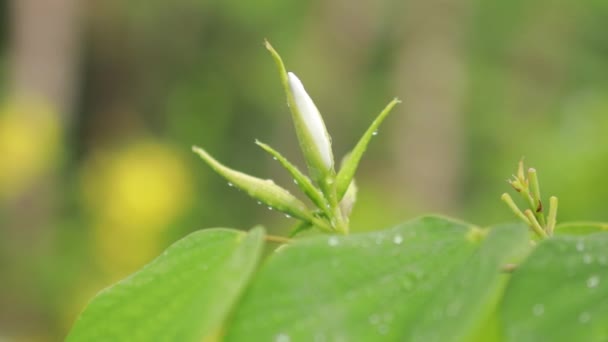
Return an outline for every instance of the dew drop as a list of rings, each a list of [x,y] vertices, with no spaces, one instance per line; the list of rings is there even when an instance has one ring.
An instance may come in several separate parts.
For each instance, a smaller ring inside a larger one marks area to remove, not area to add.
[[[378,234],[375,240],[376,244],[380,245],[381,244],[382,244],[384,239],[383,235],[379,234]]]
[[[388,312],[384,314],[383,318],[385,322],[391,322],[393,319],[393,314],[389,312]]]
[[[287,218],[291,218],[291,217],[289,214],[285,214],[286,219]]]
[[[233,187],[235,185],[233,183],[229,182],[227,183],[229,187]]]
[[[535,316],[542,316],[544,313],[545,309],[543,304],[537,304],[533,307],[532,311]]]
[[[382,335],[384,335],[388,334],[389,330],[389,329],[388,325],[382,324],[378,326],[378,332]]]
[[[331,236],[330,238],[329,236],[328,242],[329,246],[337,246],[339,243],[339,241],[337,237],[335,236]]]
[[[583,241],[578,241],[577,246],[576,244],[576,249],[579,251],[583,251],[585,248],[585,246]]]
[[[587,312],[582,312],[579,316],[578,318],[579,322],[583,324],[588,323],[591,319],[591,314],[590,314]]]
[[[294,184],[298,185],[298,181],[295,179],[293,180]]]
[[[289,335],[282,333],[281,333],[277,335],[275,339],[275,342],[290,342],[290,338]]]
[[[319,332],[315,334],[314,339],[315,342],[325,342],[326,340],[326,338],[324,334],[320,332]]]
[[[598,275],[594,275],[587,279],[587,287],[590,288],[594,288],[598,286],[600,282],[600,278]]]
[[[399,234],[398,234],[394,236],[393,241],[394,243],[398,245],[402,243],[403,241],[403,237]]]
[[[404,291],[408,291],[412,289],[413,287],[413,283],[408,279],[404,279],[402,280],[401,281],[401,286]]]
[[[269,208],[267,209],[271,211],[274,209],[270,206],[266,207]]]
[[[377,136],[378,135],[378,131],[374,131],[372,134],[373,136]]]
[[[462,303],[460,301],[456,300],[449,304],[446,309],[446,315],[452,317],[453,317],[457,316],[460,312],[462,307]]]
[[[585,254],[583,257],[583,260],[585,264],[591,264],[593,260],[593,256],[589,254]]]
[[[259,205],[262,205],[262,202],[261,201],[257,201],[258,206]]]
[[[273,157],[273,161],[274,159],[276,162],[277,158],[278,157]]]

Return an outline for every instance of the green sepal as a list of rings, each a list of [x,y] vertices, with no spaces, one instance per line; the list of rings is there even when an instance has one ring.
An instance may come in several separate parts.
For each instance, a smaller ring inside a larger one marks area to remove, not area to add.
[[[288,235],[289,238],[293,238],[294,237],[298,234],[305,231],[309,230],[314,226],[310,224],[310,223],[302,221],[301,221],[294,227]]]
[[[320,191],[314,186],[309,178],[305,175],[295,166],[288,161],[285,157],[268,145],[257,140],[256,139],[255,143],[275,158],[292,176],[296,184],[311,200],[318,208],[324,211],[327,210],[328,203]]]
[[[357,197],[358,188],[356,184],[355,179],[352,179],[348,188],[340,202],[340,209],[345,221],[348,222]]]
[[[250,196],[260,201],[266,205],[277,210],[299,219],[310,222],[316,221],[312,214],[307,208],[305,204],[292,195],[285,189],[275,184],[272,180],[266,179],[266,180],[254,177],[231,169],[221,164],[200,147],[193,146],[192,150],[197,154],[217,173],[233,185],[244,191]]]
[[[362,156],[366,150],[369,143],[380,125],[388,115],[396,104],[401,102],[399,99],[395,98],[387,105],[373,122],[361,138],[355,147],[350,153],[350,156],[346,159],[336,177],[336,191],[338,200],[341,200],[348,188],[354,176]]]

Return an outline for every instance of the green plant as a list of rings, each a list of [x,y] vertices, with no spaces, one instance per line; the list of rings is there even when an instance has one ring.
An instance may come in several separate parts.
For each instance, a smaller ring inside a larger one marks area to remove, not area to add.
[[[217,173],[225,178],[230,186],[236,186],[270,208],[275,209],[301,221],[292,235],[309,228],[315,227],[326,232],[347,234],[350,211],[356,199],[356,186],[353,178],[361,158],[380,125],[399,101],[395,98],[389,103],[374,121],[351,152],[343,160],[340,170],[336,173],[331,145],[331,139],[326,129],[321,115],[296,75],[287,71],[281,57],[266,40],[265,45],[275,61],[286,95],[297,135],[311,178],[310,179],[278,152],[268,145],[256,140],[256,144],[274,157],[291,174],[295,183],[317,208],[313,210],[308,209],[304,203],[270,180],[263,180],[231,169],[221,164],[200,147],[193,147],[193,151],[209,164]]]
[[[394,100],[384,109],[336,173],[329,139],[318,111],[295,76],[287,73],[279,55],[266,43],[278,67],[310,174],[310,179],[268,145],[256,142],[283,165],[316,207],[313,211],[291,194],[270,180],[262,180],[225,167],[200,148],[193,148],[217,173],[258,200],[301,221],[294,233],[314,226],[326,234],[300,239],[267,236],[261,226],[246,232],[224,228],[207,229],[188,235],[170,247],[158,258],[131,276],[100,292],[80,315],[68,337],[68,341],[345,341],[606,341],[608,336],[608,225],[596,223],[557,224],[557,198],[551,197],[548,216],[544,215],[536,171],[530,168],[526,178],[522,161],[511,184],[524,198],[529,208],[522,212],[508,194],[501,197],[524,223],[482,227],[439,216],[421,217],[387,229],[369,233],[348,235],[348,215],[355,198],[353,176],[363,153],[377,128],[398,101]],[[282,244],[261,262],[263,247],[266,242]],[[541,239],[531,238],[526,225]]]

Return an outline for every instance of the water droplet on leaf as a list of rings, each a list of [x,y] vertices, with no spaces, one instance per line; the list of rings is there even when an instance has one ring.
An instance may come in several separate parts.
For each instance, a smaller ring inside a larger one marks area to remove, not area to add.
[[[532,311],[535,316],[542,316],[544,313],[545,309],[543,304],[537,304],[533,307]]]
[[[600,282],[600,278],[598,275],[594,275],[587,279],[587,287],[590,288],[594,288],[598,286]]]
[[[589,254],[585,254],[583,257],[583,260],[585,264],[589,264],[592,263],[593,259],[593,256]]]
[[[339,241],[337,237],[335,236],[331,236],[330,238],[329,236],[328,242],[329,246],[337,246],[339,243]]]
[[[286,334],[283,333],[279,334],[278,334],[275,339],[275,342],[288,342],[290,341],[290,337]]]

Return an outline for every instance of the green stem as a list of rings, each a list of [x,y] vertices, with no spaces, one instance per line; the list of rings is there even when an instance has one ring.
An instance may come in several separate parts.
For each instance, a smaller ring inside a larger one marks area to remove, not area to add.
[[[547,229],[547,233],[552,237],[556,224],[557,213],[558,207],[558,198],[554,196],[552,196],[549,200],[549,209],[548,216]]]
[[[531,225],[531,222],[529,220],[514,202],[510,195],[508,193],[504,193],[501,197],[501,200],[506,203],[508,207],[512,210],[513,213],[525,223],[528,225]]]
[[[524,213],[531,223],[530,227],[539,237],[543,238],[547,238],[548,236],[547,234],[540,225],[535,216],[533,212],[529,209],[526,209]]]
[[[537,173],[535,168],[529,168],[528,173],[528,178],[530,186],[531,193],[531,208],[534,212],[536,217],[541,225],[545,227],[545,219],[543,210],[543,206],[541,198],[540,191],[539,183]]]

